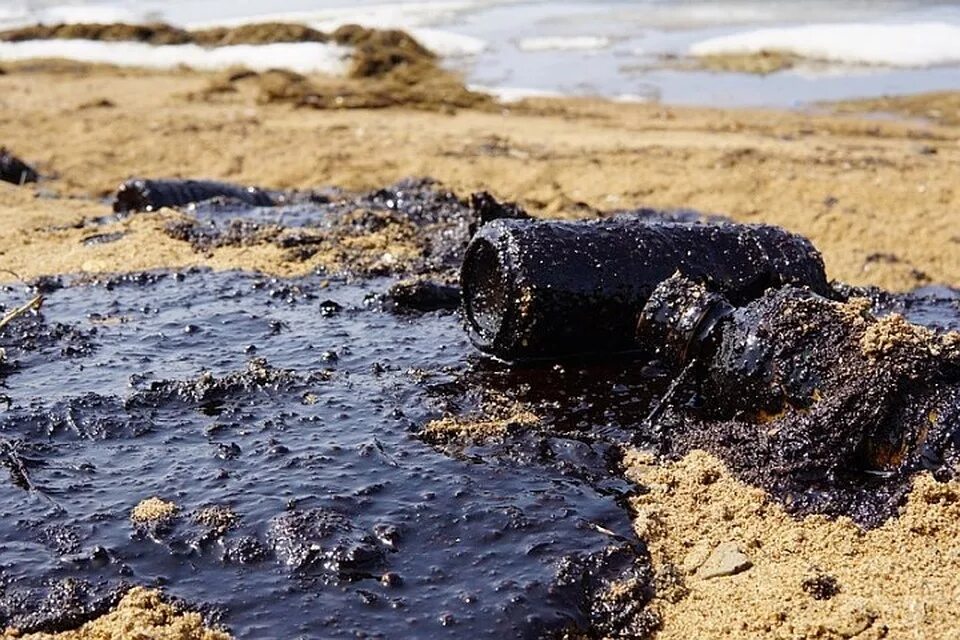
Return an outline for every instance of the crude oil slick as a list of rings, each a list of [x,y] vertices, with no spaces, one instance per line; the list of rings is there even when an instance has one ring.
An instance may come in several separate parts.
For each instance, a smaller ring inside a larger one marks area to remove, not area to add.
[[[540,464],[517,457],[475,454],[476,460],[451,459],[416,438],[414,429],[441,410],[430,388],[449,380],[471,353],[454,315],[430,314],[409,318],[381,311],[373,301],[390,280],[348,282],[315,277],[282,283],[244,274],[199,272],[130,275],[50,290],[40,315],[20,318],[5,329],[8,409],[2,415],[3,461],[15,482],[3,482],[4,623],[28,632],[75,624],[74,599],[63,602],[44,584],[69,579],[87,581],[95,601],[123,582],[166,586],[175,595],[212,606],[237,637],[352,637],[358,633],[395,637],[524,637],[586,619],[588,581],[644,572],[642,545],[631,537],[628,517],[610,493],[547,462],[554,455],[581,458],[593,475],[608,476],[609,445],[582,445],[559,438],[543,438]],[[141,500],[155,495],[178,505],[177,513],[156,524],[131,523],[130,512]],[[224,528],[211,527],[197,516],[212,507],[228,507],[238,519]],[[576,568],[598,561],[600,574]],[[562,581],[556,574],[562,564],[571,566]],[[244,584],[232,593],[224,584]]]
[[[240,272],[187,271],[47,278],[0,292],[5,313],[37,293],[45,297],[39,312],[19,314],[0,329],[3,408],[0,412],[0,463],[10,474],[0,485],[0,626],[33,631],[73,628],[115,604],[129,584],[163,587],[239,637],[540,637],[577,630],[589,637],[644,637],[658,625],[645,606],[655,592],[648,553],[632,528],[627,503],[640,490],[621,475],[623,449],[640,445],[669,460],[696,446],[716,450],[741,477],[765,487],[798,512],[845,513],[873,526],[892,514],[913,470],[948,460],[957,444],[945,437],[936,444],[938,459],[913,458],[890,474],[859,466],[859,448],[829,462],[827,475],[750,476],[749,465],[767,471],[792,449],[775,440],[738,439],[760,418],[726,402],[726,388],[676,386],[676,364],[666,357],[547,361],[512,367],[481,355],[470,344],[455,306],[457,274],[470,236],[487,225],[532,224],[520,209],[479,194],[468,203],[429,181],[408,181],[369,193],[353,194],[334,189],[287,195],[279,206],[261,206],[229,195],[183,208],[186,219],[166,231],[203,253],[224,246],[275,244],[295,260],[302,252],[339,250],[339,270],[286,281]],[[960,326],[960,293],[946,289],[895,295],[818,284],[821,291],[798,298],[815,317],[841,318],[822,336],[846,349],[860,348],[863,335],[893,310],[932,328],[915,330],[931,341]],[[957,398],[946,393],[921,398],[922,383],[905,383],[899,364],[915,364],[923,383],[956,375],[948,359],[915,359],[878,341],[894,372],[884,378],[904,412],[939,401],[939,416],[957,415]],[[755,326],[780,336],[790,329],[775,323],[778,288],[744,298],[724,334]],[[426,438],[423,426],[451,416],[503,421],[496,437]],[[827,388],[849,399],[864,398],[868,377]],[[649,295],[681,301],[684,288],[675,282]],[[717,396],[733,414],[715,413],[697,399]],[[867,423],[863,406],[851,405],[850,429]],[[698,381],[728,363],[721,348]],[[649,211],[638,215],[651,224],[676,216]],[[851,307],[864,325],[842,325]],[[525,410],[523,421],[508,419],[518,406]]]
[[[166,207],[175,207],[219,197],[224,198],[231,198],[253,206],[273,206],[275,203],[268,193],[254,187],[244,187],[221,182],[194,180],[150,180],[134,179],[124,183],[119,187],[115,197],[113,207],[115,212],[144,211],[154,211]]]

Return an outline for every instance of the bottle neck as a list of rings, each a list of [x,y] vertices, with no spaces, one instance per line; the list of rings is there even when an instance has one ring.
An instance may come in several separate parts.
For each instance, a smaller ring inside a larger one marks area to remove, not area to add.
[[[675,374],[695,358],[709,357],[709,352],[715,350],[717,329],[732,313],[734,308],[722,295],[708,291],[706,287],[678,274],[671,277],[656,287],[639,315],[635,335],[637,346],[671,372]]]

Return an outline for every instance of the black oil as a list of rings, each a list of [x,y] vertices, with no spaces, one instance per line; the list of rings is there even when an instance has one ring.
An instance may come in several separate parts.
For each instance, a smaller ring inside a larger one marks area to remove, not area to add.
[[[566,361],[552,365],[539,363],[516,367],[493,362],[475,368],[450,387],[454,409],[475,404],[524,402],[542,417],[543,430],[586,442],[623,442],[650,451],[666,462],[699,448],[718,455],[741,480],[765,489],[794,515],[819,514],[849,517],[866,528],[876,527],[896,515],[911,486],[914,473],[929,470],[940,480],[954,479],[960,456],[960,361],[929,354],[918,360],[910,352],[897,353],[874,365],[860,351],[860,345],[846,343],[843,328],[830,311],[836,303],[805,292],[783,313],[781,300],[791,301],[789,290],[776,290],[742,312],[741,325],[731,332],[732,344],[740,344],[738,331],[756,328],[757,350],[763,343],[778,347],[779,352],[758,354],[755,378],[738,371],[739,351],[724,352],[680,373],[663,363],[638,360]],[[960,292],[940,287],[907,294],[884,294],[875,298],[872,312],[881,317],[894,312],[939,331],[960,330]],[[771,383],[771,371],[791,365],[802,377],[769,388],[788,392],[795,409],[783,412],[783,398],[767,398],[764,393]],[[762,401],[770,399],[780,404],[767,407]],[[795,333],[806,326],[806,336]]]
[[[154,211],[164,207],[176,207],[214,198],[228,198],[255,206],[271,206],[275,203],[274,196],[263,190],[253,187],[203,180],[156,180],[132,179],[121,184],[116,193],[113,205],[114,212],[145,211]]]
[[[172,238],[190,243],[197,252],[205,253],[224,246],[246,246],[269,243],[284,249],[286,258],[293,261],[307,259],[320,249],[336,251],[343,256],[352,273],[370,275],[394,275],[402,273],[431,274],[442,277],[447,284],[455,281],[466,244],[482,213],[432,179],[404,179],[383,189],[358,193],[330,189],[280,194],[278,206],[257,206],[232,198],[216,198],[191,204],[187,210],[191,219],[170,223],[165,231]],[[352,255],[343,240],[385,231],[391,230],[416,244],[422,254],[412,261],[381,264],[358,251]]]
[[[724,314],[699,339],[697,354],[665,359],[677,373],[682,368],[688,380],[656,420],[667,450],[705,449],[719,455],[740,476],[782,498],[793,511],[847,515],[864,525],[875,525],[896,512],[912,474],[924,468],[946,478],[955,474],[956,438],[960,433],[960,345],[954,337],[929,333],[894,317],[881,321],[856,302],[845,306],[805,289],[789,286],[767,292],[755,302],[735,309],[723,302]],[[653,337],[674,333],[686,338],[688,310],[701,318],[708,293],[703,286],[676,275],[660,285],[653,298],[675,300],[676,313],[649,319]],[[942,327],[959,324],[960,314],[950,314],[938,294],[922,293],[900,298],[894,308],[910,309],[930,321],[932,308],[940,301]],[[681,352],[668,345],[667,355]]]
[[[69,625],[122,584],[160,585],[174,596],[212,607],[236,637],[532,637],[570,624],[589,627],[593,583],[644,570],[646,555],[617,499],[627,487],[614,479],[609,445],[556,437],[450,457],[420,441],[414,431],[443,408],[435,388],[454,382],[473,357],[455,313],[393,314],[372,302],[392,281],[273,280],[243,273],[189,272],[139,274],[90,282],[45,282],[46,298],[40,314],[20,316],[0,332],[5,354],[5,409],[0,414],[0,455],[10,479],[0,483],[0,559],[5,586],[0,621],[27,630]],[[177,503],[178,518],[159,527],[133,527],[130,509],[151,495]],[[234,526],[214,531],[192,519],[198,509],[226,505],[240,517]],[[51,615],[36,617],[37,594],[86,580],[82,598],[52,599]],[[17,305],[26,294],[17,286],[1,293],[5,309]]]
[[[464,257],[461,280],[471,340],[478,348],[508,361],[633,351],[648,348],[634,339],[637,316],[656,285],[677,271],[703,282],[738,304],[756,298],[768,289],[789,283],[804,285],[825,294],[829,291],[822,258],[808,240],[771,226],[668,222],[662,219],[652,223],[649,216],[632,214],[587,221],[569,221],[497,219],[483,226],[471,240]]]
[[[16,185],[22,185],[28,183],[35,182],[39,179],[39,175],[35,169],[27,164],[22,160],[8,151],[5,147],[0,146],[0,181],[8,182]]]
[[[671,367],[623,354],[512,366],[480,355],[469,345],[456,305],[455,274],[472,231],[485,219],[524,218],[522,210],[480,194],[468,204],[428,180],[413,180],[361,195],[334,190],[285,195],[278,207],[259,207],[226,197],[191,205],[167,233],[205,252],[224,245],[274,243],[298,254],[395,224],[410,230],[423,256],[388,268],[354,259],[351,272],[282,280],[235,272],[158,272],[99,278],[48,278],[0,292],[3,313],[41,292],[46,297],[40,314],[23,314],[0,330],[0,468],[0,626],[15,625],[25,631],[66,629],[107,610],[132,583],[160,586],[240,637],[539,638],[575,629],[591,637],[646,637],[658,624],[645,606],[654,593],[644,542],[633,537],[626,498],[641,488],[624,481],[620,467],[624,446],[644,447],[668,462],[696,445],[711,449],[742,479],[763,487],[794,512],[849,516],[872,527],[894,514],[916,469],[957,467],[958,437],[928,446],[921,465],[888,475],[855,468],[832,470],[827,482],[776,483],[764,475],[779,459],[759,448],[729,446],[728,417],[699,412],[697,395],[680,395]],[[940,331],[960,329],[960,292],[939,286],[902,295],[838,286],[830,298],[868,297],[876,314],[898,313]],[[490,440],[427,444],[417,433],[431,418],[485,413],[519,404],[539,415],[539,423]],[[173,520],[134,526],[129,512],[151,495],[175,502],[180,510]],[[716,221],[692,212],[673,212],[662,219]],[[960,403],[955,396],[940,420],[958,420]],[[827,598],[832,589],[827,578],[809,588]],[[642,210],[633,214],[653,224],[661,213]],[[612,582],[635,585],[628,591],[607,589]],[[89,242],[114,242],[110,234]]]

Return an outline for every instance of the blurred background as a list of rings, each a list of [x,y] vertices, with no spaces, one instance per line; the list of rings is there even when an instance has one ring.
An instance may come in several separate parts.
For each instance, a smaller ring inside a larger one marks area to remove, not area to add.
[[[1,0],[0,30],[36,23],[109,22],[165,22],[188,28],[275,21],[300,22],[325,30],[349,23],[382,28],[404,28],[444,58],[446,66],[462,71],[470,85],[496,93],[504,99],[541,95],[598,95],[622,100],[729,106],[809,107],[821,101],[956,89],[960,83],[960,3],[919,0],[796,1],[736,0],[709,2],[686,0],[599,0],[595,1],[441,0],[402,1],[340,0],[125,0],[90,2],[46,0]],[[17,43],[0,43],[0,59],[17,57]],[[291,58],[290,67],[311,69],[309,60],[299,65]],[[304,42],[303,56],[317,56]]]

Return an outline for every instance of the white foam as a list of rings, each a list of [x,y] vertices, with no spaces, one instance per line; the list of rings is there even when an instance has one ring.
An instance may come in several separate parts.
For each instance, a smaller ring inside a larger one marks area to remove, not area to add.
[[[414,28],[409,30],[410,34],[422,44],[433,52],[442,57],[461,57],[478,55],[487,49],[488,43],[481,39],[470,36],[437,29],[421,28]]]
[[[558,98],[566,95],[559,91],[532,88],[477,85],[468,85],[468,90],[485,93],[493,96],[503,103],[510,103],[519,101],[528,98]]]
[[[768,50],[782,51],[803,57],[842,63],[899,67],[926,67],[940,65],[960,64],[960,26],[941,22],[895,24],[825,24],[754,30],[702,41],[691,46],[688,52],[696,56],[720,54],[748,54]]]
[[[36,58],[63,58],[93,63],[102,63],[136,67],[169,68],[185,65],[200,70],[214,70],[237,66],[244,66],[254,70],[265,70],[271,68],[283,68],[302,73],[314,73],[343,74],[350,49],[333,45],[317,43],[280,43],[261,45],[239,45],[205,48],[193,44],[156,46],[134,42],[104,42],[84,40],[38,40],[19,42],[0,42],[0,60],[18,60]]]
[[[141,11],[136,11],[113,4],[79,4],[75,5],[65,4],[49,6],[34,6],[28,4],[18,8],[0,8],[0,23],[6,27],[14,27],[37,23],[51,24],[64,23],[103,23],[122,22],[135,23],[142,22],[149,17]]]
[[[531,52],[542,51],[567,50],[596,50],[603,49],[609,46],[611,42],[609,38],[598,36],[545,36],[525,38],[519,41],[518,46],[520,50]]]
[[[507,104],[530,98],[560,98],[571,97],[571,94],[554,90],[519,87],[507,87],[480,85],[468,85],[469,90],[485,93],[494,96],[502,103]],[[652,102],[654,96],[629,93],[623,93],[609,97],[614,102],[634,104]]]
[[[404,2],[354,6],[302,11],[294,11],[254,14],[235,18],[198,22],[187,25],[188,28],[202,28],[216,26],[231,26],[267,22],[296,22],[308,24],[322,30],[331,30],[343,25],[352,23],[374,28],[399,28],[408,29],[435,25],[448,20],[463,12],[471,10],[490,3],[479,0],[442,0],[431,2]]]
[[[622,93],[611,97],[612,101],[620,103],[631,104],[643,104],[652,102],[655,98],[654,96],[631,93]]]
[[[863,0],[855,2],[839,2],[835,0],[804,0],[796,2],[778,2],[751,0],[732,0],[710,1],[684,0],[680,1],[623,3],[623,7],[611,11],[609,17],[621,24],[635,25],[636,27],[669,30],[684,30],[745,25],[757,25],[808,24],[812,22],[829,23],[848,21],[870,21],[901,11],[915,9],[919,3],[915,0]]]
[[[5,24],[24,20],[28,14],[22,9],[15,7],[8,7],[0,6],[0,24]]]

